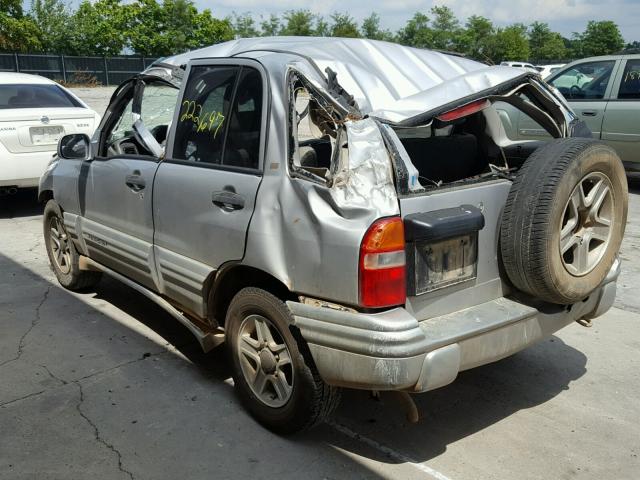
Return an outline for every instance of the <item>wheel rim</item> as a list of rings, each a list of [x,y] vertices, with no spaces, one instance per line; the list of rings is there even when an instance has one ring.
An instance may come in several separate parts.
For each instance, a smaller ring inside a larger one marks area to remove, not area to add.
[[[575,276],[583,276],[592,271],[601,260],[609,245],[614,221],[614,201],[611,182],[607,176],[599,172],[594,172],[583,177],[573,190],[565,206],[560,229],[560,253],[563,264],[568,272]]]
[[[53,216],[51,219],[49,229],[49,236],[53,261],[57,269],[64,274],[68,274],[71,269],[71,252],[68,237],[59,217]]]
[[[242,321],[237,339],[237,351],[244,379],[254,394],[261,402],[270,407],[277,408],[284,406],[290,399],[293,391],[294,375],[290,352],[281,334],[269,320],[260,315],[250,315]]]

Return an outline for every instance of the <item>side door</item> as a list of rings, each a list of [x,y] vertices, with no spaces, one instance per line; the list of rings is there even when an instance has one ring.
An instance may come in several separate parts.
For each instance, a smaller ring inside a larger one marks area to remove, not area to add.
[[[614,86],[613,94],[607,106],[603,124],[601,138],[614,148],[624,163],[626,168],[630,170],[640,170],[640,58],[631,58],[622,61]]]
[[[610,60],[588,61],[576,64],[552,76],[547,82],[557,88],[565,97],[574,111],[588,126],[592,132],[594,138],[600,138],[605,112],[613,87],[613,81],[619,60],[611,59]]]
[[[200,316],[205,316],[203,299],[206,279],[225,262],[243,259],[246,236],[262,174],[269,94],[266,74],[259,62],[242,59],[193,61],[188,65],[186,78],[181,89],[179,106],[175,114],[166,157],[159,166],[154,183],[154,251],[159,275],[159,291]]]
[[[78,187],[80,208],[79,229],[82,245],[89,257],[150,288],[156,288],[155,272],[152,251],[153,235],[152,190],[153,181],[162,153],[162,148],[176,105],[178,89],[163,81],[140,77],[123,86],[118,90],[107,111],[106,117],[92,145],[94,157],[83,165]]]

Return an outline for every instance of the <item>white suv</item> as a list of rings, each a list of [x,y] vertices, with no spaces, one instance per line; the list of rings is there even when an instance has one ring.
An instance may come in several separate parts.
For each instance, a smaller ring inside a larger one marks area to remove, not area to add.
[[[15,193],[17,188],[36,187],[40,178],[56,149],[59,138],[66,134],[79,133],[92,134],[100,119],[99,115],[73,94],[53,81],[40,76],[8,72],[2,72],[0,76],[0,194]]]

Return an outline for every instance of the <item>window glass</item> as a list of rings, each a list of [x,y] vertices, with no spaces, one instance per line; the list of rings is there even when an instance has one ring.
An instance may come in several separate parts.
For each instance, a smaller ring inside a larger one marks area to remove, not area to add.
[[[60,87],[56,85],[34,84],[5,84],[0,86],[0,109],[39,108],[62,108],[83,107],[80,103]]]
[[[600,62],[589,62],[577,65],[570,69],[565,71],[549,82],[556,87],[568,100],[577,99],[602,99],[604,95],[616,61],[602,61]]]
[[[620,99],[640,99],[640,59],[636,60],[627,60],[625,68],[622,77],[618,97]]]
[[[161,146],[165,146],[167,134],[176,106],[178,90],[168,85],[152,83],[144,86],[141,102],[141,113],[140,117],[145,126]],[[136,117],[132,111],[133,99],[129,98],[120,116],[107,136],[106,145],[106,156],[125,155],[147,155],[151,154],[135,135],[133,127]]]
[[[176,105],[179,90],[170,86],[162,84],[151,84],[144,87],[141,103],[141,119],[146,127],[155,138],[161,146],[165,146],[168,129],[172,121]]]
[[[224,141],[234,89],[239,67],[220,67],[194,66],[191,70],[184,94],[179,113],[173,154],[173,158],[187,161],[220,164],[223,156]]]
[[[232,107],[225,148],[223,164],[228,165],[257,169],[259,165],[260,135],[262,114],[262,81],[260,73],[254,69],[244,67],[242,71],[238,84],[236,96]]]
[[[134,134],[133,127],[134,122],[133,117],[132,106],[133,100],[129,99],[120,117],[115,124],[111,131],[107,136],[107,156],[112,156],[124,153],[134,154],[138,153],[136,147],[134,146],[125,151],[120,148],[120,143],[124,143],[125,139],[129,138],[133,139]]]

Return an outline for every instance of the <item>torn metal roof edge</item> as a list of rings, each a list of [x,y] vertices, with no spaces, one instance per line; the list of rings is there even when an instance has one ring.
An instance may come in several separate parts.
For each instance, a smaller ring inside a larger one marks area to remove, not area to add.
[[[187,64],[192,59],[236,57],[241,56],[251,57],[266,53],[275,56],[282,56],[282,69],[290,65],[292,55],[297,56],[320,74],[324,81],[328,82],[326,68],[336,73],[339,84],[358,106],[361,113],[393,123],[401,123],[437,110],[443,106],[453,104],[524,76],[522,69],[500,66],[491,66],[466,58],[429,50],[408,47],[393,43],[373,40],[326,37],[259,37],[234,40],[162,59],[163,66],[172,65],[176,67]],[[277,60],[270,65],[279,65]]]

